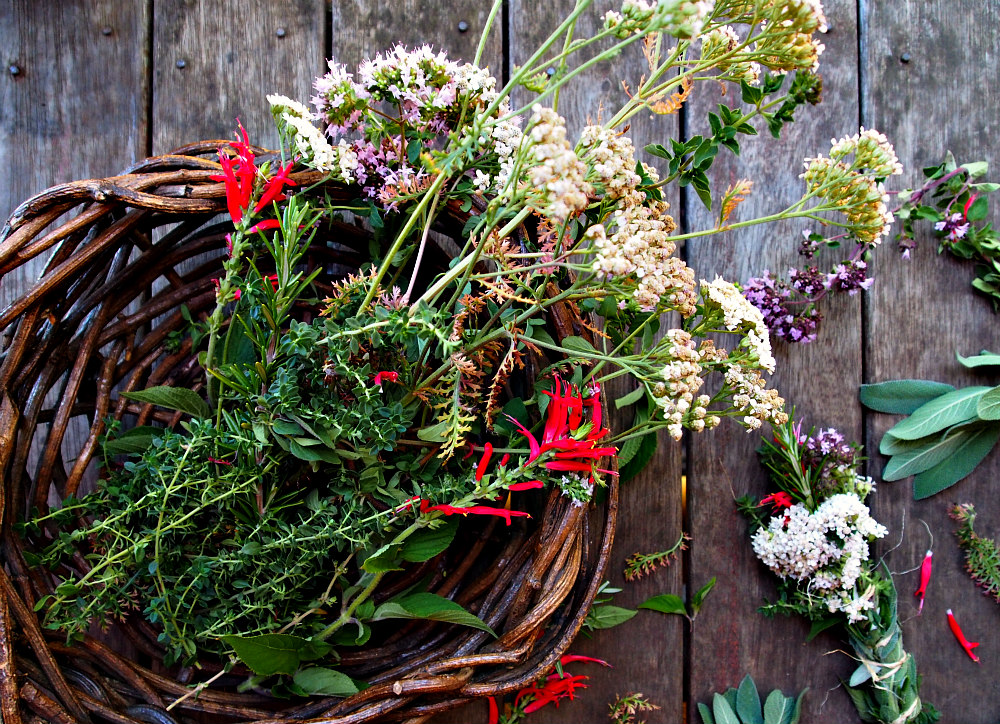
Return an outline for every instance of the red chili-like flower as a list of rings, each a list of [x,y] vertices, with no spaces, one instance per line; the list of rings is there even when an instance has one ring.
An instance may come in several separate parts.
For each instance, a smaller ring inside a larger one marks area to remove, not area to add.
[[[233,466],[233,462],[221,459],[217,459],[212,457],[208,457],[209,462],[210,462],[227,466]]]
[[[381,390],[383,381],[388,381],[397,383],[399,378],[399,373],[394,371],[380,371],[374,375],[374,385],[380,388]]]
[[[248,233],[260,232],[280,228],[280,221],[277,219],[267,219],[259,222],[247,230]],[[231,252],[231,244],[230,246],[230,254]]]
[[[560,659],[560,664],[564,666],[570,663],[577,662],[590,662],[599,664],[606,667],[613,668],[609,663],[604,660],[588,656],[573,654],[565,654]]]
[[[508,462],[509,462],[510,458],[511,457],[509,453],[505,453],[502,457],[498,464],[501,467],[505,467]]]
[[[475,478],[477,482],[481,481],[484,476],[493,452],[493,447],[491,443],[487,442],[484,447],[484,452],[476,468]]]
[[[761,500],[757,507],[760,507],[769,504],[773,506],[773,510],[777,511],[782,509],[791,507],[793,505],[793,501],[789,493],[782,491],[767,496],[762,499]]]
[[[973,653],[972,649],[979,646],[979,642],[969,642],[964,635],[951,610],[949,608],[946,613],[951,631],[959,643],[973,661],[979,663],[981,659]]]
[[[507,526],[510,526],[512,517],[531,517],[527,512],[513,511],[503,508],[495,508],[487,506],[472,506],[463,508],[445,504],[431,506],[427,500],[421,500],[420,507],[421,514],[436,511],[442,512],[445,516],[456,514],[466,515],[470,514],[481,515],[492,515],[504,518]]]
[[[533,480],[524,482],[516,483],[507,486],[507,490],[516,492],[530,489],[541,488],[545,486],[541,480]]]
[[[226,190],[227,208],[234,224],[239,224],[249,204],[253,191],[253,186],[257,171],[254,154],[250,147],[246,131],[238,121],[238,130],[242,136],[242,141],[238,140],[230,142],[230,147],[235,150],[237,155],[235,161],[220,148],[218,154],[223,174],[210,176],[211,180],[224,181]]]
[[[919,597],[918,613],[922,611],[927,586],[931,577],[932,567],[932,551],[928,550],[922,563],[921,568],[920,587],[915,591],[914,595]]]
[[[495,697],[491,696],[488,699],[489,711],[488,724],[498,724],[499,720],[499,709]]]
[[[260,199],[254,208],[253,213],[258,213],[269,205],[272,201],[279,200],[284,186],[296,186],[297,182],[289,178],[288,174],[295,162],[291,160],[286,166],[280,167],[276,174],[265,182]]]

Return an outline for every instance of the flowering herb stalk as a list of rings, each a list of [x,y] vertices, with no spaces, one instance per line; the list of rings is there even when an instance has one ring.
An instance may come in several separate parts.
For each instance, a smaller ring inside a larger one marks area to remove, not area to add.
[[[778,613],[803,615],[813,622],[812,635],[835,626],[844,633],[860,664],[848,682],[848,691],[863,720],[886,723],[938,721],[939,715],[934,707],[920,700],[915,659],[904,650],[897,612],[897,594],[891,578],[870,561],[869,542],[887,535],[887,530],[872,518],[865,501],[874,488],[873,479],[860,475],[860,449],[832,428],[802,433],[801,425],[790,422],[774,429],[774,441],[765,443],[760,453],[773,485],[780,490],[761,501],[744,497],[739,505],[750,521],[752,545],[757,557],[780,578],[778,600],[761,608],[768,616]]]

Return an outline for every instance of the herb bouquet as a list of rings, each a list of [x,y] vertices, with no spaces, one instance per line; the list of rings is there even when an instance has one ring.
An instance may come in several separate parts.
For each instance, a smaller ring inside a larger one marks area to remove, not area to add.
[[[682,239],[795,216],[837,225],[863,245],[877,244],[890,222],[880,182],[899,167],[886,139],[870,131],[835,143],[829,158],[808,158],[803,198],[778,214],[737,222],[730,219],[746,189],[723,192],[719,227],[679,235],[662,194],[667,184],[691,185],[711,204],[707,171],[721,148],[736,152],[758,116],[776,136],[799,104],[818,101],[817,58],[825,22],[818,1],[626,2],[593,37],[573,37],[583,1],[502,89],[478,62],[460,64],[428,48],[394,49],[362,64],[354,75],[335,61],[317,84],[313,110],[287,97],[268,97],[283,141],[276,153],[255,147],[241,128],[233,142],[204,142],[141,163],[120,177],[60,186],[22,205],[4,228],[0,259],[4,272],[56,246],[43,278],[0,316],[6,340],[1,375],[5,492],[6,588],[22,597],[14,612],[53,691],[52,709],[80,717],[83,688],[112,675],[121,682],[109,700],[241,718],[318,714],[353,721],[433,713],[470,698],[519,690],[555,662],[577,632],[600,582],[614,528],[617,469],[641,467],[651,432],[712,429],[727,415],[750,428],[786,421],[782,398],[764,382],[775,364],[762,315],[731,282],[702,280],[675,254]],[[571,142],[557,108],[559,89],[595,64],[641,43],[650,68],[620,111]],[[738,85],[743,102],[709,115],[714,135],[647,149],[667,162],[664,174],[642,161],[621,129],[637,112],[675,112],[703,80]],[[610,430],[603,385],[627,375],[633,389],[616,403],[635,408],[633,425]],[[124,662],[93,634],[94,625],[121,629],[149,667]],[[0,700],[11,703],[40,690],[0,669]],[[587,505],[606,495],[603,535],[591,542]],[[72,419],[87,419],[83,444],[65,453]],[[288,710],[281,697],[319,696]],[[34,476],[24,473],[31,450],[40,456]],[[83,658],[82,669],[66,674],[66,657]],[[513,91],[535,95],[522,106],[512,105]],[[49,228],[82,200],[78,215]]]
[[[780,578],[778,599],[760,609],[766,614],[799,614],[813,622],[810,638],[831,627],[845,634],[859,665],[845,685],[863,721],[889,724],[936,722],[941,717],[933,706],[921,700],[915,659],[904,650],[897,608],[897,595],[891,576],[870,559],[869,543],[886,535],[888,531],[872,517],[865,502],[876,484],[860,473],[860,449],[832,427],[804,434],[800,425],[790,421],[774,428],[774,438],[761,448],[761,460],[778,490],[759,502],[749,497],[739,499],[740,510],[749,518],[754,554]]]

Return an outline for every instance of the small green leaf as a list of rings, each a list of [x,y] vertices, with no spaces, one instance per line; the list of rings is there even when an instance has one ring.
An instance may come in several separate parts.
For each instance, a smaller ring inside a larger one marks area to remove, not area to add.
[[[636,610],[629,609],[612,605],[603,604],[593,607],[587,618],[587,624],[594,629],[607,629],[621,624],[629,620],[637,614]]]
[[[442,442],[446,436],[449,428],[448,423],[445,421],[430,426],[419,429],[416,434],[419,439],[428,442]]]
[[[431,593],[418,593],[385,603],[377,608],[371,620],[376,621],[391,619],[424,619],[444,622],[467,626],[488,632],[492,635],[497,636],[488,625],[453,601]]]
[[[857,687],[870,679],[871,679],[872,673],[871,669],[863,663],[856,668],[850,678],[848,683],[850,687]]]
[[[162,435],[164,429],[151,426],[139,426],[126,431],[114,439],[106,441],[104,445],[104,451],[107,455],[130,454],[140,454],[146,451],[152,444],[154,439]]]
[[[859,397],[862,404],[870,409],[880,412],[895,414],[910,414],[926,403],[942,395],[955,390],[953,386],[933,381],[908,379],[861,385]]]
[[[787,718],[785,724],[797,724],[801,715],[802,701],[808,689],[808,688],[802,691],[795,700],[791,714]]]
[[[702,724],[715,724],[715,721],[708,706],[703,703],[698,702],[698,710],[702,720]]]
[[[291,675],[296,671],[302,661],[312,660],[328,653],[332,647],[322,642],[316,642],[296,636],[285,634],[264,634],[258,636],[246,637],[234,635],[223,635],[220,639],[233,648],[239,659],[257,674],[261,676],[268,676],[281,673]]]
[[[429,560],[445,550],[452,542],[457,532],[459,522],[457,518],[449,518],[443,520],[442,524],[436,527],[423,529],[410,536],[402,545],[400,552],[402,559],[411,562],[423,562]]]
[[[817,620],[812,622],[809,633],[806,638],[807,642],[812,640],[822,632],[839,624],[839,620],[831,617]]]
[[[615,400],[615,405],[616,409],[622,409],[622,408],[633,404],[641,399],[644,395],[646,391],[645,386],[640,385],[637,389]]]
[[[1000,366],[1000,354],[998,354],[983,350],[978,355],[966,357],[956,353],[957,360],[963,365],[968,368],[973,368],[983,366]]]
[[[394,546],[390,544],[386,544],[378,549],[365,559],[361,567],[365,571],[373,574],[386,572],[401,569],[398,563],[398,546]]]
[[[122,397],[131,400],[152,404],[169,409],[183,412],[198,418],[207,418],[211,416],[211,410],[208,405],[199,394],[190,389],[165,386],[156,386],[143,390],[123,393]]]
[[[966,435],[963,444],[956,449],[953,454],[937,465],[917,475],[914,479],[914,500],[923,499],[940,492],[970,474],[993,447],[1000,436],[1000,424],[985,424],[975,431]]]
[[[359,689],[355,682],[344,673],[322,667],[309,667],[296,671],[293,678],[294,683],[302,688],[307,695],[320,695],[346,697],[358,693]]]
[[[672,594],[662,594],[649,598],[638,606],[639,609],[645,609],[657,611],[666,614],[677,614],[687,616],[687,611],[684,602],[679,596]]]
[[[920,406],[908,417],[889,430],[889,434],[899,439],[914,440],[969,420],[975,417],[979,398],[991,388],[983,386],[974,386],[948,392]]]
[[[977,406],[977,413],[980,419],[987,420],[1000,420],[1000,386],[997,386],[985,393],[980,399]]]
[[[591,343],[582,337],[576,336],[570,336],[563,339],[561,343],[562,347],[572,352],[578,352],[586,356],[597,354],[597,351]]]
[[[729,703],[723,695],[716,693],[713,697],[713,712],[717,724],[741,724]]]
[[[691,603],[692,613],[696,615],[700,610],[708,594],[714,587],[716,583],[716,577],[711,577],[713,578],[700,588],[693,594]]]
[[[757,688],[751,676],[747,674],[742,681],[737,691],[736,706],[736,712],[739,716],[743,724],[764,724],[760,698]]]
[[[988,162],[982,161],[965,163],[960,166],[968,173],[970,180],[977,178],[985,174],[988,170]]]

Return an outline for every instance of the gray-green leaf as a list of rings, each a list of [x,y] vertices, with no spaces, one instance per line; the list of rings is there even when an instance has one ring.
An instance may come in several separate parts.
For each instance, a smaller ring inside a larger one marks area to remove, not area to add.
[[[761,704],[757,688],[751,676],[747,674],[742,681],[737,691],[736,710],[743,724],[764,724]]]
[[[889,434],[899,439],[914,440],[955,425],[975,418],[979,398],[991,388],[983,386],[973,386],[946,393],[922,405],[908,417],[889,430]]]
[[[792,699],[783,695],[782,692],[776,689],[770,692],[764,704],[764,710],[765,724],[783,724],[791,716],[793,709],[793,703]]]
[[[580,353],[587,357],[597,354],[597,351],[592,344],[582,337],[576,336],[570,336],[563,339],[561,342],[562,347],[567,350]]]
[[[861,385],[859,397],[862,404],[875,411],[893,414],[909,414],[928,402],[955,389],[950,385],[933,381],[909,379],[893,380],[880,383]]]
[[[914,479],[914,499],[923,499],[940,492],[971,473],[975,468],[990,451],[1000,437],[1000,424],[986,424],[976,429],[972,429],[964,438],[963,443],[947,458],[933,467],[917,475]]]
[[[924,444],[915,446],[907,450],[894,455],[887,463],[882,474],[883,479],[887,481],[893,481],[902,479],[911,475],[915,475],[929,469],[955,453],[962,445],[969,432],[969,427],[958,427],[939,437],[922,438]]]
[[[1000,420],[1000,385],[991,389],[980,398],[977,407],[977,413],[980,418],[984,420]]]
[[[211,416],[211,409],[198,393],[186,388],[179,388],[167,386],[156,386],[143,390],[123,393],[122,397],[131,400],[152,404],[169,409],[186,413],[198,418],[207,418]]]
[[[717,724],[740,724],[735,713],[728,702],[723,695],[716,693],[713,698],[713,713]]]
[[[1000,366],[1000,355],[984,350],[975,356],[965,357],[956,353],[957,360],[963,365],[968,368],[973,368],[983,366]]]

